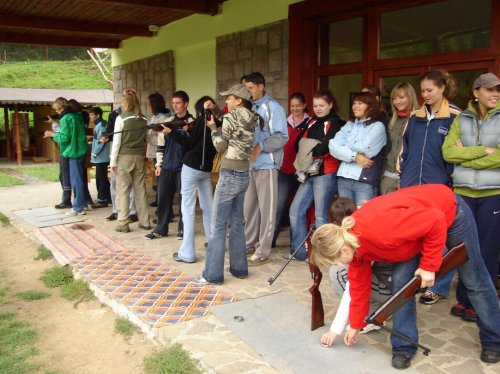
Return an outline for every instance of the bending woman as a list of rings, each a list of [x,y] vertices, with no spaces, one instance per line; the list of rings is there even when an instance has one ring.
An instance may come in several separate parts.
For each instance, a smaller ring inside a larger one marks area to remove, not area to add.
[[[467,295],[478,315],[479,334],[482,348],[481,361],[492,363],[500,362],[500,309],[495,289],[487,272],[479,250],[479,240],[472,213],[462,198],[443,185],[430,184],[400,189],[395,192],[372,199],[343,221],[341,226],[328,224],[317,229],[312,238],[313,252],[312,259],[318,266],[338,263],[349,264],[348,276],[350,283],[350,294],[349,317],[351,328],[344,336],[344,342],[348,345],[355,344],[360,330],[366,325],[365,319],[368,315],[372,272],[371,261],[394,263],[392,277],[394,293],[414,275],[421,276],[421,287],[431,287],[435,281],[435,272],[441,267],[443,247],[451,248],[461,243],[465,243],[469,260],[457,268],[458,272],[467,290]],[[393,329],[415,341],[418,340],[415,298],[396,312],[393,317]],[[393,335],[391,339],[392,349],[392,366],[398,369],[407,368],[416,352],[414,345]]]

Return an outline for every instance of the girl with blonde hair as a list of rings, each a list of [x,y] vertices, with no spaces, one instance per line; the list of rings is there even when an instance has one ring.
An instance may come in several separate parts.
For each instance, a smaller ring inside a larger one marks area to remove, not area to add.
[[[330,224],[318,228],[312,237],[313,251],[312,260],[319,265],[340,263],[349,264],[348,275],[350,290],[349,318],[351,329],[345,333],[344,341],[348,346],[357,343],[357,337],[361,329],[366,326],[365,320],[369,313],[373,261],[393,263],[392,284],[393,294],[415,275],[421,276],[421,288],[434,285],[435,273],[441,267],[443,247],[452,248],[461,243],[465,244],[469,260],[457,268],[459,275],[465,286],[467,295],[478,315],[479,338],[483,349],[481,356],[482,361],[492,363],[500,361],[500,308],[495,290],[480,254],[478,235],[471,210],[461,197],[453,193],[446,185],[429,184],[400,189],[390,194],[377,197],[369,201],[349,217],[344,218],[341,226]],[[415,298],[401,307],[393,316],[393,330],[418,342]],[[415,345],[393,335],[391,339],[393,357],[392,366],[398,369],[407,368],[416,352]]]
[[[130,190],[133,189],[139,222],[139,228],[146,230],[151,229],[148,210],[145,185],[145,166],[144,162],[146,126],[147,120],[142,114],[139,102],[136,95],[135,91],[128,89],[120,99],[121,114],[117,118],[115,124],[115,133],[111,152],[110,161],[111,171],[116,174],[116,202],[118,213],[118,225],[115,231],[128,233],[130,230],[129,226],[130,200]]]
[[[401,150],[404,130],[405,130],[409,118],[412,112],[418,109],[418,103],[415,91],[409,82],[399,82],[393,88],[390,95],[392,112],[392,116],[388,125],[388,134],[385,152],[384,170],[381,181],[380,188],[381,194],[385,194],[399,189],[400,183],[400,179],[397,167],[398,156]]]

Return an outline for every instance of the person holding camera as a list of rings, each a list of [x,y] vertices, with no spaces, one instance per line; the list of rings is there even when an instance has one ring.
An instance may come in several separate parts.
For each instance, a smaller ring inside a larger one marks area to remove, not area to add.
[[[224,266],[226,247],[226,243],[228,239],[229,266],[225,271],[238,279],[248,278],[248,265],[245,244],[244,199],[250,181],[249,172],[250,160],[254,146],[254,139],[256,128],[262,129],[264,125],[262,118],[256,113],[252,111],[251,92],[243,84],[238,84],[219,94],[226,97],[228,112],[223,118],[222,127],[216,127],[215,116],[211,115],[206,124],[211,129],[211,138],[213,145],[222,155],[220,175],[215,189],[211,222],[211,231],[208,243],[205,261],[205,267],[201,276],[193,280],[195,284],[202,286],[208,284],[222,284],[224,280]],[[226,234],[229,227],[229,236]]]
[[[183,240],[178,252],[173,253],[173,260],[180,262],[192,263],[196,261],[195,248],[195,216],[196,200],[198,199],[202,212],[204,229],[207,242],[210,236],[213,194],[212,189],[211,172],[216,151],[211,139],[211,131],[206,125],[213,111],[218,112],[215,100],[208,96],[203,96],[195,103],[196,117],[187,144],[186,153],[182,161],[181,178],[181,207],[184,231]]]

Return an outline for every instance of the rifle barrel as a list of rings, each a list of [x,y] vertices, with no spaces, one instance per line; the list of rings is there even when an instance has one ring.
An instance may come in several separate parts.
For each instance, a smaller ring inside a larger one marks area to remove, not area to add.
[[[310,229],[308,233],[304,239],[300,244],[288,258],[281,268],[275,275],[274,277],[269,277],[268,280],[269,285],[272,285],[287,266],[293,259],[298,252],[310,237],[315,230],[315,225],[311,225]]]

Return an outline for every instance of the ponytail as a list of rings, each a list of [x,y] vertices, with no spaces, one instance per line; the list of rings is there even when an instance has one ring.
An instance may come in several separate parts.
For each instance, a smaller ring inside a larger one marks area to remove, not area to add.
[[[457,90],[457,86],[455,80],[451,74],[445,70],[441,69],[436,69],[430,71],[426,73],[421,76],[420,81],[427,80],[432,80],[436,86],[445,88],[443,92],[443,96],[448,100],[456,96]]]
[[[346,245],[354,249],[355,250],[360,246],[358,238],[353,234],[349,232],[355,225],[354,217],[348,216],[343,219],[341,226],[330,223],[320,226],[314,233],[311,239],[311,243],[313,247],[311,257],[311,261],[318,266],[326,266],[338,263],[341,253],[342,248]]]

